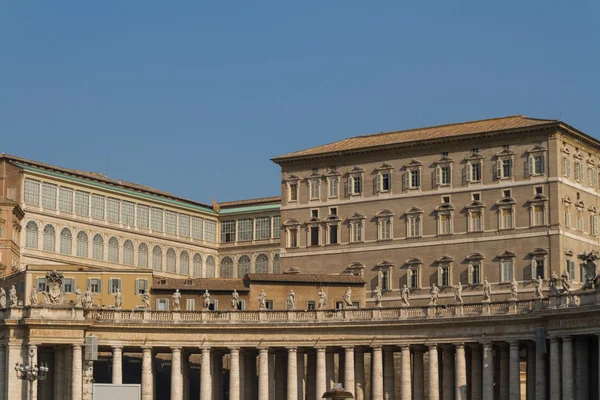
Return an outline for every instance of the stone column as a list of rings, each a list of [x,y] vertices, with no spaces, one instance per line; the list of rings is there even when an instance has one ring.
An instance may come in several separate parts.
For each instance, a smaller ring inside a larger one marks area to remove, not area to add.
[[[327,381],[326,382],[326,386],[327,390],[331,390],[334,386],[335,380],[335,353],[331,351],[330,352],[326,352],[326,377]]]
[[[390,349],[384,349],[383,354],[383,374],[384,396],[384,400],[395,400],[395,379],[394,356],[394,352]]]
[[[482,351],[479,345],[477,344],[471,346],[471,399],[480,399],[483,397],[482,384]]]
[[[316,361],[316,352],[311,351],[307,351],[306,374],[306,400],[314,400],[316,393],[316,376],[317,372]]]
[[[82,346],[79,344],[73,344],[72,347],[72,387],[71,396],[73,400],[82,398],[82,381],[83,365]]]
[[[413,352],[413,366],[414,370],[413,377],[413,384],[414,400],[424,400],[424,368],[423,349],[418,345]]]
[[[287,400],[298,400],[298,385],[297,354],[297,350],[295,347],[291,347],[286,350],[288,351],[287,356]]]
[[[430,400],[439,400],[439,381],[438,358],[438,353],[437,346],[434,344],[428,346],[429,372],[428,378],[429,380],[428,391]]]
[[[122,346],[112,346],[112,384],[122,384]]]
[[[505,400],[509,398],[509,347],[503,344],[500,348],[500,400]]]
[[[170,348],[172,352],[171,365],[171,387],[170,394],[171,392],[170,400],[182,400],[182,382],[181,359],[181,348],[177,347]]]
[[[494,398],[494,366],[493,347],[491,343],[483,343],[483,359],[482,388],[483,395],[481,398],[486,400]]]
[[[54,357],[55,355],[54,364],[54,387],[53,391],[54,399],[62,399],[66,397],[64,393],[64,380],[65,382],[64,373],[64,351],[61,347],[55,346],[54,349]],[[1,359],[1,352],[4,346],[0,346],[0,368],[4,367],[4,364]],[[4,400],[4,392],[3,388],[0,388],[0,400]],[[0,382],[4,382],[1,378]],[[4,376],[2,373],[0,376]]]
[[[535,370],[535,379],[532,391],[533,391],[533,395],[530,397],[529,390],[527,399],[534,398],[538,400],[546,400],[546,355],[541,352],[546,349],[539,349],[534,346],[531,347],[534,348],[535,354],[534,366]],[[528,351],[528,364],[529,362],[529,349]],[[527,373],[529,376],[529,367]],[[559,364],[555,367],[559,368]]]
[[[411,353],[409,345],[402,345],[401,350],[401,400],[412,400],[411,374]]]
[[[229,369],[230,367],[229,384],[229,400],[240,400],[240,352],[239,348],[230,348],[230,362]]]
[[[509,351],[509,396],[510,400],[520,400],[520,364],[519,349],[519,345],[518,341],[511,341]]]
[[[526,399],[535,399],[535,391],[536,359],[536,350],[533,342],[527,342],[526,377]]]
[[[365,400],[365,388],[366,384],[365,377],[365,372],[364,353],[361,349],[357,349],[354,354],[354,364],[355,390],[354,394],[355,396],[355,400]]]
[[[142,394],[142,400],[153,400],[153,376],[152,365],[153,361],[152,356],[152,347],[143,347],[142,366],[141,388]]]
[[[456,350],[455,359],[455,400],[467,400],[467,375],[466,366],[465,351],[464,344],[460,343],[455,345],[455,352]]]
[[[449,346],[445,345],[442,349],[443,350],[442,367],[442,396],[444,400],[452,400],[454,397],[454,375],[453,377],[454,358],[453,349]]]
[[[569,336],[562,338],[563,343],[562,354],[562,389],[563,399],[574,399],[573,376],[573,365],[572,338]]]
[[[381,346],[376,346],[372,348],[371,365],[372,363],[371,384],[371,389],[372,393],[371,400],[383,400],[383,394],[384,392],[383,383],[384,385],[383,378],[382,349]]]
[[[260,348],[259,351],[259,395],[258,400],[269,400],[269,369],[268,371],[269,363],[269,348]]]
[[[71,398],[72,376],[71,372],[72,366],[72,346],[67,346],[64,350],[64,361],[65,366],[64,379],[64,388],[63,390],[66,400],[70,400]]]
[[[2,343],[0,346],[0,400],[6,400],[6,386],[7,374],[8,368],[7,370],[6,349],[6,345]],[[54,375],[55,383],[54,388],[55,386],[54,398],[61,398],[56,396],[56,387],[61,386],[55,382],[61,382],[61,380],[56,378],[58,374],[56,369]],[[56,361],[55,366],[56,368]]]
[[[580,336],[574,339],[575,367],[574,365],[575,373],[575,399],[588,400],[589,396],[589,390],[588,375],[589,371],[588,364],[589,366],[588,353],[588,338],[584,336]]]
[[[345,390],[353,394],[354,395],[356,390],[355,387],[355,371],[354,346],[345,346],[344,369],[344,378],[345,378],[343,383]]]
[[[561,400],[561,369],[560,346],[559,338],[553,336],[550,341],[550,400]],[[540,383],[539,378],[537,381],[537,385],[541,384]]]
[[[33,354],[33,364],[35,365],[39,365],[38,358],[37,345],[33,344],[29,344],[28,346],[28,350],[26,362],[23,363],[28,365],[29,361],[29,354]],[[34,383],[36,384],[32,384],[32,389],[33,399],[37,399],[37,382]],[[15,370],[11,371],[12,372]]]
[[[298,349],[296,353],[297,353],[297,400],[305,400],[306,394],[306,387],[305,364],[305,353],[303,349]]]
[[[316,362],[316,388],[315,399],[321,399],[323,394],[327,391],[326,366],[326,348],[322,347],[316,349],[317,353]]]
[[[203,347],[201,350],[201,360],[200,383],[200,400],[212,398],[212,387],[211,364],[211,349],[207,347]]]

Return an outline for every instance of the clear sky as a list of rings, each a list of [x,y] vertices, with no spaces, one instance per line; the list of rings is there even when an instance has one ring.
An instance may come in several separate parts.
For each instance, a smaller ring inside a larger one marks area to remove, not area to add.
[[[0,1],[0,151],[69,168],[100,172],[204,202],[279,195],[280,171],[270,157],[356,135],[517,114],[562,120],[595,137],[600,137],[600,0],[553,1],[238,1],[42,1]]]

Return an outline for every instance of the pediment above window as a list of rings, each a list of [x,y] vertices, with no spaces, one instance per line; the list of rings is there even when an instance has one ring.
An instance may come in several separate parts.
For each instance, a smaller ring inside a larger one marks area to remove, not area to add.
[[[357,166],[356,166],[350,170],[349,173],[349,174],[353,175],[360,174],[364,172],[364,169]]]
[[[423,264],[423,260],[415,257],[416,258],[411,258],[405,261],[405,264],[410,265],[421,265]]]
[[[476,209],[485,208],[485,204],[483,202],[479,201],[474,201],[472,202],[465,207],[468,209]]]
[[[573,250],[569,248],[569,249],[566,250],[565,253],[566,256],[571,257],[574,255],[574,251]]]
[[[484,156],[479,153],[472,153],[467,157],[466,156],[465,161],[475,161],[484,159]]]
[[[450,263],[454,261],[454,258],[450,256],[446,255],[444,255],[435,261],[440,264],[445,264]]]
[[[515,258],[516,256],[517,255],[513,252],[508,250],[505,250],[502,254],[498,255],[498,258]]]
[[[595,159],[589,158],[587,161],[587,162],[589,165],[593,165],[595,166],[596,164],[594,160]]]
[[[576,207],[581,208],[585,208],[585,205],[583,201],[580,200],[575,203],[575,205]]]
[[[573,157],[577,159],[581,160],[583,159],[583,155],[582,154],[578,152],[579,153],[576,153]]]
[[[423,214],[423,210],[415,206],[413,206],[413,207],[405,212],[405,214],[409,215],[422,214]]]
[[[443,156],[443,157],[436,161],[435,160],[435,164],[449,164],[454,162],[455,161],[451,158],[447,156]]]
[[[547,151],[548,150],[544,147],[538,144],[535,145],[535,146],[527,150],[527,153],[542,153]]]
[[[478,252],[473,252],[475,253],[471,253],[468,257],[467,255],[466,259],[472,261],[476,260],[480,260],[485,259],[485,256],[482,254]]]
[[[502,151],[496,154],[495,155],[496,158],[500,158],[513,156],[515,153],[515,152],[507,148],[504,148]]]
[[[571,204],[572,202],[569,196],[568,195],[563,198],[563,202],[567,204]]]
[[[352,275],[359,276],[363,276],[365,267],[362,263],[358,262],[352,262],[351,264],[346,267],[346,271]]]
[[[329,177],[340,176],[341,174],[338,170],[334,169],[329,171],[325,174],[323,174],[327,177]]]
[[[447,212],[454,211],[455,209],[455,208],[452,204],[448,203],[444,203],[436,207],[435,211],[440,212]]]
[[[322,175],[316,172],[312,172],[311,174],[307,176],[307,179],[312,180],[317,180],[321,178],[322,176]]]
[[[341,218],[337,215],[332,214],[332,215],[327,216],[324,220],[324,222],[337,222],[341,221]]]
[[[495,204],[498,206],[510,206],[516,204],[516,201],[511,197],[504,197],[496,202]]]
[[[317,217],[311,217],[310,219],[306,221],[307,226],[308,225],[312,225],[320,223],[322,221]]]
[[[300,180],[300,179],[297,175],[293,174],[290,174],[285,180],[285,182],[296,182]]]
[[[382,165],[375,169],[378,171],[386,171],[394,169],[394,168],[391,164],[387,163],[383,163]]]
[[[596,213],[597,211],[597,209],[595,205],[593,205],[589,207],[588,210],[589,211],[593,213]]]
[[[283,225],[285,227],[297,227],[301,224],[300,223],[298,220],[294,219],[289,219],[291,220],[287,220]]]
[[[414,159],[409,162],[409,163],[405,165],[405,168],[410,168],[419,167],[423,165],[423,164],[421,161]]]
[[[386,260],[383,260],[383,261],[375,265],[377,266],[374,266],[378,269],[388,269],[392,268],[394,264]]]
[[[348,220],[353,221],[359,220],[363,220],[367,217],[357,212],[354,212],[349,218],[348,216]]]
[[[548,202],[548,197],[542,194],[536,194],[535,196],[527,201],[529,203],[541,203]]]
[[[528,254],[532,255],[530,256],[544,256],[549,254],[548,250],[547,249],[537,248]]]
[[[391,211],[387,209],[383,209],[381,210],[374,215],[378,218],[393,217],[395,214]]]
[[[563,147],[562,149],[562,153],[566,155],[570,155],[571,153],[571,152],[568,147]]]

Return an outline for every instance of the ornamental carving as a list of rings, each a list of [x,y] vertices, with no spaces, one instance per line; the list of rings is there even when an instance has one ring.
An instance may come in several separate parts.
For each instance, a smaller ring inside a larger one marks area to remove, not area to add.
[[[45,302],[49,304],[62,304],[64,301],[64,295],[62,291],[63,274],[54,270],[46,273],[46,282],[47,286],[46,297]]]

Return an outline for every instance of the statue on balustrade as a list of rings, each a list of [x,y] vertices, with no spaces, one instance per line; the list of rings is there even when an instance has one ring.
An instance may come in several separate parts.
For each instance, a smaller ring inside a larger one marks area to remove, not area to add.
[[[344,303],[344,308],[347,308],[352,307],[351,294],[352,292],[350,287],[347,287],[343,297]]]
[[[203,295],[203,311],[209,311],[210,309],[211,300],[211,296],[208,290],[205,290],[204,294]]]
[[[63,277],[63,273],[55,271],[48,271],[46,274],[46,282],[47,288],[46,293],[45,303],[50,304],[62,304],[64,301],[64,295],[62,289]]]
[[[539,275],[535,281],[535,290],[534,292],[535,298],[539,299],[543,299],[544,298],[543,293],[543,280]]]
[[[561,278],[562,293],[569,294],[571,291],[570,278],[566,270],[562,273]]]
[[[405,283],[401,292],[401,296],[402,306],[410,307],[410,290],[407,286]]]
[[[491,300],[491,285],[487,279],[488,278],[484,278],[483,289],[483,302],[490,302]]]
[[[85,291],[84,296],[84,307],[87,309],[92,308],[93,304],[93,294],[89,289]]]
[[[81,287],[77,287],[75,291],[76,296],[75,307],[83,307],[83,293],[80,288]]]
[[[510,288],[511,292],[511,299],[517,300],[518,298],[518,285],[517,281],[513,277]]]
[[[558,289],[558,278],[557,274],[553,271],[550,279],[549,282],[550,295],[554,296],[558,296],[560,293]]]
[[[382,307],[382,292],[379,286],[376,286],[375,295],[375,301],[377,309]]]
[[[232,301],[231,299],[232,310],[235,311],[239,310],[239,295],[236,289],[235,291],[235,288],[232,294]]]
[[[319,301],[318,309],[324,309],[326,305],[327,299],[327,295],[321,286],[318,293]]]
[[[31,291],[30,296],[30,306],[34,306],[38,305],[38,289],[34,286]]]
[[[173,310],[176,311],[180,311],[180,304],[181,294],[179,291],[179,289],[176,289],[172,296],[173,302]]]
[[[4,288],[2,287],[0,287],[0,309],[5,309],[6,307],[6,292]]]
[[[582,289],[594,289],[600,287],[600,275],[598,275],[595,263],[600,257],[597,252],[592,251],[588,251],[577,256],[581,261],[580,265],[585,273],[585,277],[582,277],[584,282]]]
[[[258,298],[259,306],[259,310],[265,310],[267,309],[266,302],[266,294],[263,289],[261,291]]]
[[[291,288],[287,299],[287,309],[290,310],[295,310],[296,306],[296,299],[294,291]]]
[[[436,306],[438,301],[439,295],[439,289],[435,282],[433,283],[430,290],[431,298],[429,305],[432,306]]]
[[[13,284],[9,290],[9,294],[10,308],[17,307],[18,305],[18,301],[17,294],[15,286]]]
[[[151,300],[150,293],[149,295],[147,288],[142,295],[143,306],[144,310],[150,310],[150,298]]]
[[[123,295],[120,289],[118,288],[117,287],[115,294],[115,309],[121,309],[122,307],[123,299]]]
[[[454,290],[455,300],[457,304],[463,305],[464,303],[462,296],[462,290],[463,288],[461,282],[459,281],[457,285],[454,288]]]

